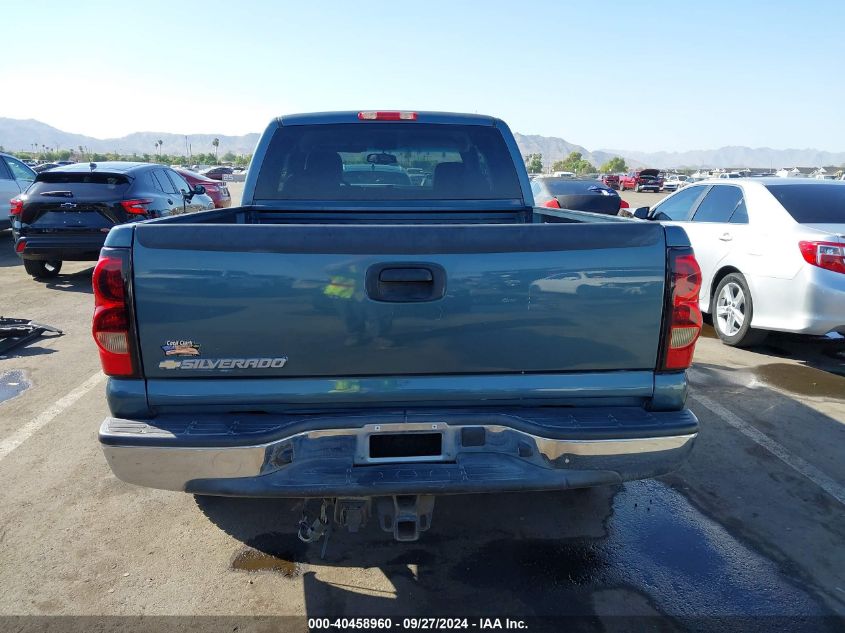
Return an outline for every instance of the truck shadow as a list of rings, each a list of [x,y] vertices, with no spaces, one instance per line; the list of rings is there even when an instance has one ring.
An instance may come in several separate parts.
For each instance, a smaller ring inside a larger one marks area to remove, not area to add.
[[[483,617],[580,616],[576,621],[550,621],[551,630],[635,630],[647,623],[654,631],[687,629],[681,618],[732,614],[808,617],[809,630],[832,630],[816,616],[830,616],[830,604],[842,604],[834,588],[845,582],[845,568],[845,551],[819,550],[819,543],[841,542],[844,537],[841,507],[812,481],[800,476],[786,463],[691,400],[703,424],[691,458],[678,471],[658,479],[578,491],[514,494],[445,496],[437,498],[432,527],[415,543],[397,543],[372,520],[358,534],[334,531],[321,558],[322,542],[304,545],[295,536],[303,504],[299,500],[196,497],[197,506],[211,522],[238,542],[230,560],[231,573],[277,574],[301,585],[308,617]],[[821,465],[833,480],[841,479],[841,466],[828,460],[843,440],[842,424],[794,398],[759,384],[750,388],[743,372],[697,364],[692,383],[693,393],[720,393],[720,400],[790,450]],[[651,616],[647,622],[628,622],[619,616]],[[765,617],[746,630],[769,630]]]
[[[381,531],[373,517],[357,535],[335,530],[327,543],[325,558],[321,558],[322,542],[307,545],[299,541],[295,533],[303,502],[296,500],[262,500],[195,497],[199,508],[215,525],[244,544],[232,557],[233,571],[268,572],[302,578],[307,614],[312,617],[331,613],[346,616],[377,615],[385,617],[448,615],[458,613],[464,616],[515,613],[589,615],[593,612],[587,587],[595,584],[608,565],[596,543],[606,538],[614,499],[621,486],[547,493],[443,496],[437,499],[432,527],[415,543],[395,543],[391,534]],[[321,579],[321,568],[345,568],[328,581]]]

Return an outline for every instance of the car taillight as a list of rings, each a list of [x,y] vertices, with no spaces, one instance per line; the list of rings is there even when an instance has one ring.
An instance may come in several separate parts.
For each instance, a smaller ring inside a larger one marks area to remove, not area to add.
[[[812,265],[836,272],[845,273],[845,245],[831,242],[813,241],[800,241],[799,246],[800,250],[805,261]]]
[[[95,307],[92,328],[93,337],[98,347],[103,371],[108,376],[130,377],[135,376],[138,364],[134,348],[130,318],[130,309],[127,301],[128,251],[120,249],[103,248],[93,274],[93,284]]]
[[[147,215],[149,211],[146,207],[151,204],[153,200],[145,199],[133,199],[129,200],[124,200],[119,202],[127,213],[135,215]]]
[[[561,208],[559,201],[555,198],[553,198],[548,201],[544,203],[543,204],[542,206],[550,208]]]
[[[23,208],[23,201],[20,197],[16,197],[10,200],[10,214],[13,216],[20,216],[22,212]]]
[[[688,248],[670,248],[668,262],[669,301],[666,308],[670,313],[666,315],[661,370],[682,370],[691,366],[696,342],[700,334],[702,326],[702,316],[699,306],[699,295],[702,279],[701,270],[692,250]]]
[[[363,111],[358,113],[358,120],[365,120],[398,121],[407,120],[416,120],[418,116],[416,112],[400,111]]]
[[[626,208],[626,209],[630,207],[629,203],[623,199],[620,202],[620,208]]]
[[[26,238],[22,238],[16,243],[15,248],[15,252],[17,253],[23,253],[26,247]]]

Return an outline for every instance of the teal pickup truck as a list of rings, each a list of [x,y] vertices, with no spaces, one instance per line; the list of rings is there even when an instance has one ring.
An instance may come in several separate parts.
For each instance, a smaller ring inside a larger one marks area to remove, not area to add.
[[[581,212],[534,207],[528,176],[512,134],[502,121],[486,116],[441,113],[372,111],[285,116],[271,122],[259,141],[245,185],[243,206],[118,226],[110,231],[94,273],[96,308],[92,327],[108,382],[109,417],[102,423],[98,437],[113,472],[125,482],[201,495],[306,498],[299,537],[312,542],[335,523],[355,531],[371,518],[399,540],[416,540],[430,525],[436,495],[581,488],[656,476],[675,468],[691,450],[699,425],[686,406],[686,375],[702,323],[697,301],[701,274],[684,231],[676,227]]]

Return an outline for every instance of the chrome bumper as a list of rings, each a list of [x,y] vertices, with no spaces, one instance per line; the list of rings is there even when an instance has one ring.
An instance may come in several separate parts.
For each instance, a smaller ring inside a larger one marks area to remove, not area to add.
[[[265,443],[243,446],[144,445],[143,438],[167,440],[167,433],[142,421],[107,418],[100,428],[100,438],[106,458],[113,472],[123,481],[149,487],[203,494],[266,497],[374,496],[397,494],[438,494],[576,488],[663,475],[680,464],[690,451],[697,433],[620,439],[552,439],[498,424],[454,425],[443,423],[419,423],[369,424],[354,428],[330,428],[297,433]],[[373,458],[370,454],[369,436],[386,433],[439,433],[442,437],[440,454],[434,456]]]

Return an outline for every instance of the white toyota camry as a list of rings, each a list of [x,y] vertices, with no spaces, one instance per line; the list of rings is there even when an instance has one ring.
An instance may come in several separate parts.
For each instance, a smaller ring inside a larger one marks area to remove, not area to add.
[[[728,345],[747,346],[759,343],[769,330],[819,335],[834,331],[845,332],[845,182],[802,179],[766,178],[743,178],[729,180],[707,180],[682,188],[650,209],[642,208],[634,211],[633,216],[681,226],[686,230],[702,270],[701,311],[712,315],[717,335]]]

